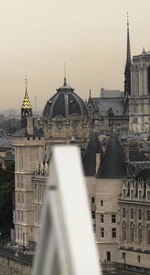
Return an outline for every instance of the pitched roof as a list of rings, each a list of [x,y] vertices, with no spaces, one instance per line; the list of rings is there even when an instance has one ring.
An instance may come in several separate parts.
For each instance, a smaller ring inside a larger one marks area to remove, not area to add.
[[[110,137],[106,151],[104,158],[102,160],[96,176],[98,178],[120,178],[124,176],[125,174],[125,165],[124,160],[125,162],[125,157],[123,149],[121,146],[120,142],[116,133],[112,132],[110,136]]]
[[[86,151],[83,157],[83,165],[85,176],[95,176],[96,172],[96,154],[98,153],[102,154],[102,150],[100,144],[100,143],[96,134],[96,133],[93,132],[91,135]]]
[[[91,98],[92,103],[95,107],[97,111],[100,116],[107,116],[110,110],[111,110],[112,114],[117,117],[118,116],[128,115],[128,109],[127,107],[125,114],[124,111],[124,99],[120,97],[108,98],[104,98],[98,97],[100,98]]]
[[[17,130],[13,136],[14,137],[26,137],[31,136],[36,137],[40,137],[44,136],[43,130],[40,128],[39,129],[35,127],[33,129],[33,135],[29,135],[27,131],[27,127]]]

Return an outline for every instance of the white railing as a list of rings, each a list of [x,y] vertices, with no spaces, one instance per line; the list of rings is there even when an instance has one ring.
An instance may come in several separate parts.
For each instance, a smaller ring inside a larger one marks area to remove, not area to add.
[[[54,147],[52,160],[50,164],[50,170],[47,189],[45,199],[45,203],[43,208],[40,237],[39,243],[37,248],[33,271],[33,275],[101,275],[96,246],[92,227],[84,176],[83,175],[79,149],[73,145],[66,145],[64,146],[60,146]]]

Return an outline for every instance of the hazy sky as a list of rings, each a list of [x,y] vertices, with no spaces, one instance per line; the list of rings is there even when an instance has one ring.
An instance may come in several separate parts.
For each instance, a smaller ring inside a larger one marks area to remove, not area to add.
[[[1,91],[0,110],[10,108],[20,108],[24,94],[24,78],[26,74],[28,78],[28,91],[32,105],[34,110],[35,95],[37,95],[37,105],[38,109],[43,109],[47,99],[54,94],[57,88],[62,85],[63,79],[64,61],[67,65],[67,81],[83,99],[88,98],[88,92],[91,88],[93,96],[98,96],[101,87],[108,89],[123,89],[124,69],[126,54],[126,12],[129,12],[130,28],[131,50],[132,55],[136,55],[141,53],[143,46],[146,50],[150,50],[150,0],[0,0],[0,87]]]

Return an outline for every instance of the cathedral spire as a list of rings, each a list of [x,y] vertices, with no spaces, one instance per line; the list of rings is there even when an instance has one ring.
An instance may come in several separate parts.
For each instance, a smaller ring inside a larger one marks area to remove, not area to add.
[[[131,61],[131,56],[130,45],[130,41],[129,26],[129,21],[128,12],[127,15],[127,56],[126,63],[130,63]]]
[[[64,86],[67,86],[66,77],[66,63],[64,63]]]
[[[126,62],[124,76],[125,76],[124,85],[124,95],[126,99],[127,99],[131,92],[131,78],[130,74],[131,58],[130,42],[129,26],[129,22],[128,13],[127,14],[127,49]]]
[[[27,89],[27,79],[26,76],[24,80],[25,82],[25,96],[28,96]]]

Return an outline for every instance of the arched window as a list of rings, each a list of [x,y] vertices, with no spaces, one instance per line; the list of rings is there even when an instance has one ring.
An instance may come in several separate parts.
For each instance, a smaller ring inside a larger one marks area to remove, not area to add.
[[[147,74],[148,82],[148,95],[150,95],[150,67],[149,65]]]

